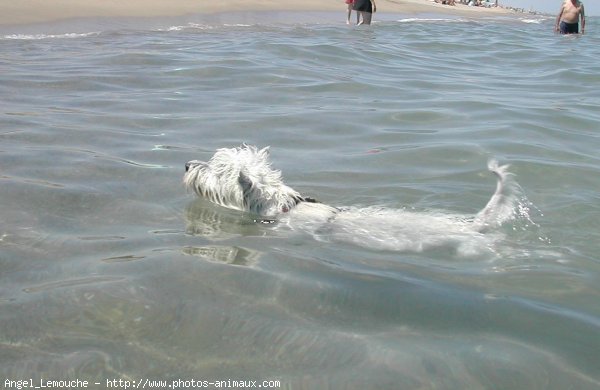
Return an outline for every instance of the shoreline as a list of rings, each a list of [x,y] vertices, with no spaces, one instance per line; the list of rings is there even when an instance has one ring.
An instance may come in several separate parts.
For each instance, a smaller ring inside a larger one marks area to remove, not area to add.
[[[343,0],[306,0],[301,3],[291,0],[223,0],[200,5],[197,0],[87,0],[83,2],[79,0],[20,0],[0,0],[0,6],[3,11],[0,15],[0,26],[5,27],[57,22],[73,19],[92,18],[142,18],[179,17],[193,15],[207,15],[246,12],[255,13],[260,20],[260,13],[265,12],[265,20],[269,21],[269,14],[277,11],[294,12],[311,12],[316,11],[339,12],[341,21],[345,18],[346,5]],[[429,0],[376,0],[377,10],[373,20],[377,20],[377,15],[394,14],[414,15],[419,14],[438,14],[460,16],[475,18],[481,17],[519,15],[510,9],[500,8],[470,7],[466,5],[458,4],[454,6],[443,5]]]

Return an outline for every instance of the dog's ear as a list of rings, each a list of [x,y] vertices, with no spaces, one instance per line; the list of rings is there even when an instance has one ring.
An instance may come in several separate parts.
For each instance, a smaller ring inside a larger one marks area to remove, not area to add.
[[[254,185],[250,177],[242,170],[239,173],[238,179],[238,183],[239,183],[242,190],[243,198],[244,205],[248,206],[248,201],[250,197],[250,194]]]
[[[238,181],[243,190],[247,188],[251,188],[252,186],[252,181],[249,176],[248,176],[244,170],[240,170],[238,178]]]

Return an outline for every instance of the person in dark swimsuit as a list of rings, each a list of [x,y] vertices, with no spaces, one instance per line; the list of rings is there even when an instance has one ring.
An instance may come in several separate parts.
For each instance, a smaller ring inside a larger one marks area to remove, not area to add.
[[[372,13],[376,12],[376,7],[375,0],[354,0],[354,9],[360,17],[360,22],[357,23],[357,25],[366,24],[371,24]]]
[[[555,31],[564,34],[579,34],[579,22],[581,19],[581,34],[584,34],[585,30],[585,13],[583,3],[578,0],[564,0],[556,20]]]
[[[579,32],[579,24],[577,23],[566,23],[565,21],[561,21],[559,26],[560,34],[578,34]]]

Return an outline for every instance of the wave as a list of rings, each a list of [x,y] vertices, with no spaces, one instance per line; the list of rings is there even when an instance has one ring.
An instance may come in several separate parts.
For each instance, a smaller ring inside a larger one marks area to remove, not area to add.
[[[459,18],[403,18],[405,19],[401,19],[397,20],[397,22],[402,23],[415,23],[430,22],[434,23],[438,22],[447,23],[460,23],[467,22],[467,20]]]
[[[535,19],[521,18],[520,21],[524,23],[531,24],[540,24],[546,19]]]
[[[253,27],[249,24],[240,24],[242,23],[235,24],[231,24],[213,25],[193,23],[189,23],[185,25],[177,25],[171,26],[167,28],[161,29],[156,30],[159,31],[165,31],[169,32],[173,31],[196,30],[210,30],[222,28],[235,27]]]
[[[92,36],[98,36],[102,32],[89,32],[85,33],[75,33],[53,34],[16,34],[4,35],[1,39],[8,40],[34,40],[57,39],[67,39],[80,38]]]

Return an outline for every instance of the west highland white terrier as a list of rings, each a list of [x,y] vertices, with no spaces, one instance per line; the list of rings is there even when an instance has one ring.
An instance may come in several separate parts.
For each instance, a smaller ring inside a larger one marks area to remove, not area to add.
[[[377,207],[358,208],[354,207],[340,208],[329,206],[301,194],[284,183],[280,171],[272,169],[269,159],[269,147],[261,149],[254,146],[244,144],[239,147],[218,149],[208,162],[193,160],[185,164],[186,171],[183,181],[187,188],[216,204],[232,209],[248,212],[260,217],[262,221],[277,221],[299,230],[310,231],[321,238],[325,235],[358,245],[383,249],[420,251],[424,248],[456,243],[464,250],[482,238],[483,232],[497,227],[516,216],[519,187],[507,170],[508,166],[500,166],[493,160],[487,166],[497,177],[496,191],[483,209],[475,215],[469,216],[440,212],[417,212]],[[489,246],[489,242],[482,242],[482,246]]]

